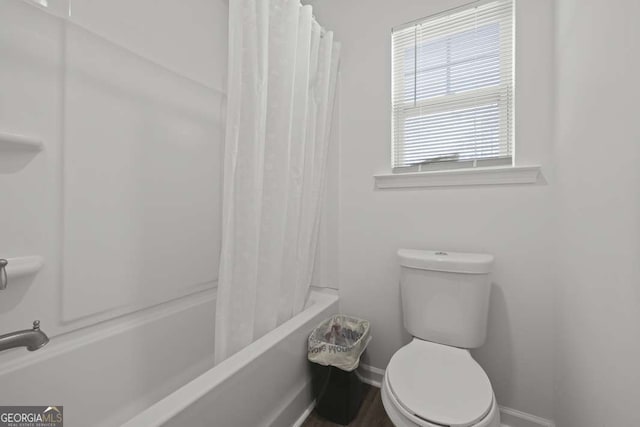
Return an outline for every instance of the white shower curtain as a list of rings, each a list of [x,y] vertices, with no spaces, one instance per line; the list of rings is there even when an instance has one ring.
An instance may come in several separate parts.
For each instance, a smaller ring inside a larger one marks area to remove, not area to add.
[[[304,306],[310,283],[317,239],[321,200],[325,181],[327,155],[340,49],[331,32],[325,32],[312,17],[311,6],[301,6],[298,0],[229,0],[229,56],[227,122],[225,148],[222,246],[217,299],[215,337],[215,362],[221,361],[298,313]]]

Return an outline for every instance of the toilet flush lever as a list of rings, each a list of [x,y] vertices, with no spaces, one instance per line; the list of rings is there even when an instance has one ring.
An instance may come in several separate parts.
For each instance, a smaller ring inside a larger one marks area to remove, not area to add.
[[[8,279],[6,269],[8,262],[6,259],[0,259],[0,290],[2,290],[6,289],[8,283]]]

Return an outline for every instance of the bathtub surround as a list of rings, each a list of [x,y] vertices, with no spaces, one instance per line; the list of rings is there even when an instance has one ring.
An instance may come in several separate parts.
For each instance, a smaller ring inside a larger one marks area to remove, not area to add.
[[[1,0],[0,5],[0,122],[2,160],[0,164],[1,221],[0,258],[41,257],[38,274],[9,276],[9,284],[0,297],[0,334],[23,329],[38,319],[51,342],[36,352],[16,349],[0,353],[0,404],[37,404],[56,401],[65,406],[65,425],[82,426],[101,413],[97,426],[115,426],[213,366],[215,291],[220,243],[222,161],[224,134],[223,108],[226,83],[228,5],[222,0],[188,0],[173,2],[116,0],[104,1],[78,0]],[[42,151],[18,153],[32,156],[18,168],[5,162],[6,135],[22,135],[22,145],[40,147]]]
[[[340,46],[333,41],[333,32],[322,29],[312,16],[311,6],[301,6],[298,0],[238,0],[229,3],[229,69],[223,200],[223,226],[216,322],[216,361],[220,362],[289,319],[303,308],[311,281],[318,237],[321,202],[325,181]]]
[[[224,125],[222,120],[227,53],[227,7],[222,1],[192,0],[179,4],[120,0],[105,2],[73,0],[73,15],[69,0],[34,2],[30,0],[3,0],[0,4],[0,132],[39,141],[41,151],[19,170],[6,170],[0,161],[0,189],[5,196],[0,218],[3,225],[0,258],[40,256],[42,268],[36,275],[16,276],[0,300],[0,319],[5,332],[22,329],[37,318],[50,338],[173,300],[215,287],[220,239],[222,156]],[[0,364],[12,355],[1,354]],[[139,31],[142,21],[146,31]]]

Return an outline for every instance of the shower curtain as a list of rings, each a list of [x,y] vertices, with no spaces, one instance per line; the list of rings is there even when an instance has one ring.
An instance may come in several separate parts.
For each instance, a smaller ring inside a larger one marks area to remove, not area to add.
[[[229,0],[229,50],[228,91],[223,194],[223,228],[215,327],[215,358],[218,363],[265,334],[303,309],[310,284],[317,239],[321,202],[325,180],[327,155],[340,46],[333,42],[333,34],[322,29],[312,16],[311,6],[301,6],[298,0]]]

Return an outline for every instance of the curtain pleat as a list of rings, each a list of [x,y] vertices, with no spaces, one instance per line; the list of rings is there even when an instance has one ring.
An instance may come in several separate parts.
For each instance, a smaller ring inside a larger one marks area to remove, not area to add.
[[[298,0],[238,0],[230,2],[228,91],[223,202],[223,228],[215,329],[215,359],[219,362],[265,334],[303,309],[307,297],[316,250],[321,201],[324,187],[330,126],[338,65],[339,49],[331,32],[324,32],[312,17],[311,6],[300,6]]]

